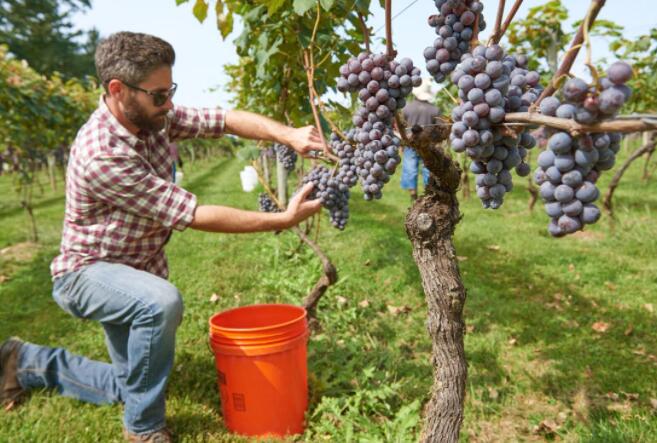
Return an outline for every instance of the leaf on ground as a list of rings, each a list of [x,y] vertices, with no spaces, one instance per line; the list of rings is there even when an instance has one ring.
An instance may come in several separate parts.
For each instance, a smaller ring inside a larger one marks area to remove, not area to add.
[[[466,333],[471,333],[475,331],[475,325],[471,324],[467,324],[466,327]]]
[[[571,262],[568,266],[568,270],[571,272],[574,272],[575,270],[575,265],[572,263]]]
[[[550,419],[546,419],[541,421],[538,425],[534,427],[534,433],[549,436],[555,435],[560,428],[560,426],[554,420]]]
[[[627,399],[631,401],[637,401],[639,398],[639,394],[637,393],[629,393],[622,391],[621,392],[626,398]]]
[[[630,336],[634,331],[634,329],[633,325],[630,324],[626,329],[624,332],[625,337],[626,336]]]
[[[220,298],[217,293],[213,293],[210,298],[210,302],[212,303],[216,303],[219,299]]]
[[[648,303],[643,305],[644,309],[646,309],[648,312],[653,313],[654,311],[654,307],[652,303]]]
[[[469,258],[466,256],[457,256],[457,260],[460,261],[465,261]]]
[[[364,266],[368,266],[372,263],[371,262],[369,259],[364,262]]]
[[[389,312],[394,316],[407,313],[411,311],[410,307],[406,305],[400,306],[387,305],[388,309]]]
[[[8,282],[8,277],[4,275],[0,275],[0,284],[5,283],[7,280]]]
[[[605,281],[604,283],[607,288],[611,291],[616,291],[617,287],[618,286],[609,281]]]
[[[342,296],[337,296],[336,299],[337,304],[340,305],[345,305],[348,301],[348,299]]]
[[[500,251],[501,247],[498,245],[489,245],[486,247],[488,250],[495,251]]]
[[[601,333],[606,333],[610,326],[610,324],[602,321],[598,321],[598,322],[593,323],[592,328],[595,331]]]
[[[508,340],[508,344],[512,346],[515,346],[517,343],[517,339],[513,337],[512,338]]]
[[[365,308],[369,307],[370,303],[367,299],[365,299],[358,303],[358,307]]]
[[[651,398],[650,401],[651,407],[655,410],[657,411],[657,399],[655,398]]]
[[[632,407],[629,403],[625,402],[621,403],[622,402],[613,402],[607,405],[607,410],[613,412],[623,413],[627,413],[631,412]]]
[[[499,397],[499,393],[495,388],[489,387],[488,390],[488,394],[490,399],[493,400],[497,400]]]

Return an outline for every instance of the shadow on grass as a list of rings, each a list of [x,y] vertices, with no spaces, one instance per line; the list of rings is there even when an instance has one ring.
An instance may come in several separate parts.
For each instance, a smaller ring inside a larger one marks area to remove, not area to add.
[[[462,236],[459,240],[458,248],[459,254],[478,258],[475,263],[461,265],[468,275],[464,279],[469,290],[466,306],[466,317],[479,335],[494,328],[508,333],[517,340],[517,346],[535,348],[536,362],[544,369],[529,375],[533,388],[572,407],[576,394],[584,392],[592,406],[588,419],[597,421],[611,418],[617,414],[602,408],[604,393],[640,393],[639,405],[644,405],[655,388],[654,382],[657,378],[657,361],[652,361],[650,356],[657,348],[657,340],[654,334],[654,318],[645,310],[619,306],[601,297],[592,297],[574,284],[572,276],[566,271],[561,274],[542,275],[540,252],[521,254],[516,252],[481,253],[481,242],[475,238]],[[467,383],[478,386],[497,382],[496,371],[490,367],[502,357],[502,350],[483,353],[471,352],[466,348],[469,364],[483,368],[487,376],[472,378]],[[560,251],[558,244],[553,244],[555,257],[561,255],[582,267],[591,259],[593,267],[600,267],[597,258],[575,253],[569,259],[567,250]],[[611,326],[605,333],[595,332],[591,326],[596,322],[605,322]],[[613,279],[614,270],[610,270],[609,279]]]

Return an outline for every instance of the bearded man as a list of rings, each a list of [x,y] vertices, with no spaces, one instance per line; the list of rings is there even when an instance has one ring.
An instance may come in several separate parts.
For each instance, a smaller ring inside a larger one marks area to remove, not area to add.
[[[168,268],[164,248],[174,230],[181,231],[190,228],[205,231],[229,233],[275,231],[292,227],[320,210],[319,200],[306,201],[313,184],[303,188],[290,202],[286,211],[279,213],[260,213],[213,205],[199,205],[196,196],[174,184],[172,175],[174,160],[170,154],[170,144],[178,140],[196,137],[219,137],[225,133],[253,139],[274,141],[291,147],[303,155],[322,148],[318,132],[312,127],[292,128],[260,115],[237,110],[197,109],[172,105],[177,85],[171,80],[175,54],[170,44],[154,36],[120,31],[100,43],[95,54],[97,72],[104,89],[98,108],[80,130],[72,146],[67,172],[65,217],[60,253],[52,262],[53,298],[60,307],[77,318],[95,320],[103,326],[111,363],[100,362],[74,355],[64,349],[41,346],[10,338],[0,348],[0,404],[9,409],[28,389],[53,388],[63,395],[98,404],[124,403],[124,435],[128,441],[157,442],[172,441],[165,420],[165,389],[174,361],[175,335],[183,314],[182,298],[177,288],[168,281]]]

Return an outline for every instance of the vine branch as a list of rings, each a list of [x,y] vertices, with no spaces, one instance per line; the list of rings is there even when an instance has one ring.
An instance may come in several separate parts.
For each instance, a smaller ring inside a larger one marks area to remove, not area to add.
[[[592,0],[590,8],[587,17],[590,20],[583,20],[571,44],[570,48],[566,53],[560,66],[548,85],[541,94],[538,99],[531,108],[535,109],[545,97],[553,95],[556,90],[557,82],[562,78],[569,73],[581,47],[586,33],[594,23],[599,12],[604,5],[606,0]]]
[[[508,14],[503,24],[499,33],[493,43],[499,43],[499,42],[506,32],[508,28],[512,22],[515,15],[522,4],[524,0],[516,0]]]
[[[618,132],[625,133],[640,132],[653,130],[657,129],[657,121],[645,118],[635,119],[616,119],[602,122],[590,125],[581,124],[573,120],[547,116],[533,112],[527,112],[523,113],[507,113],[504,119],[505,123],[518,123],[532,125],[539,125],[546,126],[567,131],[576,136],[583,133]]]
[[[385,0],[385,27],[386,37],[387,57],[391,60],[395,58],[397,54],[393,47],[392,32],[392,27],[391,23],[392,19],[392,0]]]
[[[493,42],[497,43],[499,40],[498,36],[501,31],[502,19],[504,12],[505,4],[505,0],[498,0],[498,6],[494,28],[492,33],[487,44],[488,46]]]
[[[370,38],[369,31],[366,25],[363,15],[359,12],[357,14],[362,30],[364,38],[364,42],[367,54],[368,53],[370,53]]]

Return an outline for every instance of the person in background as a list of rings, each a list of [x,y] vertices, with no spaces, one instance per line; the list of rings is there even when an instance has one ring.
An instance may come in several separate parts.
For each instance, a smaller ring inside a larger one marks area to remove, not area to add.
[[[177,140],[197,137],[216,138],[228,133],[252,139],[271,140],[291,147],[303,155],[323,147],[316,129],[312,127],[292,128],[260,115],[244,111],[213,108],[199,109],[173,105],[172,101],[177,85],[171,80],[175,54],[170,44],[157,37],[141,33],[119,32],[102,41],[97,48],[95,58],[98,75],[104,89],[98,108],[80,130],[71,148],[67,172],[65,215],[60,253],[51,264],[54,300],[65,311],[77,318],[98,321],[103,327],[111,363],[96,361],[70,353],[67,349],[42,346],[11,338],[0,345],[0,407],[8,410],[30,389],[51,388],[66,396],[97,404],[124,403],[124,437],[131,442],[171,442],[172,438],[165,421],[165,392],[173,364],[176,332],[183,315],[183,300],[177,288],[168,281],[168,266],[164,248],[174,230],[183,231],[188,228],[212,232],[239,233],[282,230],[296,225],[321,210],[320,200],[306,201],[313,184],[308,184],[290,200],[287,210],[279,213],[262,213],[215,205],[198,204],[196,196],[173,183],[173,156],[169,145]]]
[[[402,110],[405,119],[409,128],[415,125],[423,126],[434,124],[436,117],[441,115],[440,110],[432,103],[436,94],[432,91],[430,78],[423,78],[421,85],[413,89],[412,93],[415,99],[409,102]],[[401,188],[408,190],[412,201],[417,200],[418,176],[418,171],[421,167],[424,186],[428,183],[429,173],[417,152],[412,147],[403,147],[402,171],[401,180]]]

